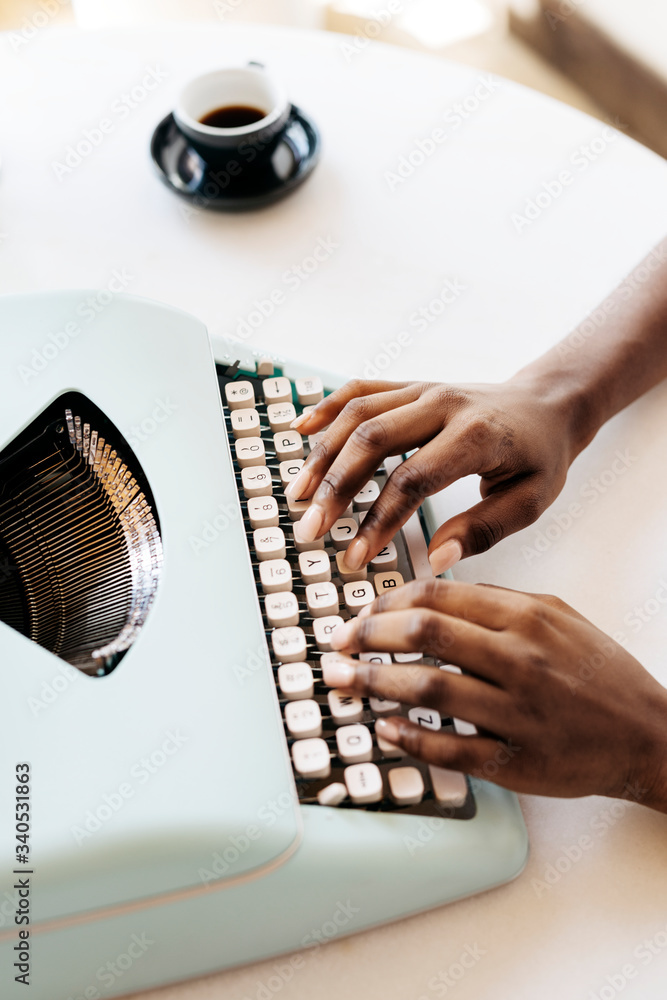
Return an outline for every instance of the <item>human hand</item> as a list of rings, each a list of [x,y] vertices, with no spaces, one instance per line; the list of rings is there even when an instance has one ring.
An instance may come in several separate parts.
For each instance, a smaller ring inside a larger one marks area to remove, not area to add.
[[[358,569],[376,555],[425,499],[466,475],[479,474],[482,501],[443,524],[430,541],[429,556],[434,574],[441,574],[461,558],[484,551],[507,535],[532,523],[557,496],[564,484],[569,465],[579,450],[568,405],[557,391],[523,375],[503,384],[457,385],[353,381],[328,396],[309,413],[301,416],[291,426],[308,435],[327,429],[286,491],[294,499],[312,499],[301,521],[301,534],[312,541],[326,532],[387,457],[420,449],[391,474],[348,549],[345,560],[350,569]]]
[[[427,730],[399,716],[376,720],[376,732],[417,758],[434,765],[483,776],[488,761],[504,760],[492,780],[515,791],[565,797],[595,794],[621,797],[628,786],[640,786],[643,803],[667,812],[667,692],[627,651],[557,598],[443,580],[413,582],[383,596],[333,633],[331,645],[342,653],[322,665],[327,685],[437,710],[442,716],[464,719],[478,727],[479,735],[469,736]],[[377,650],[407,652],[418,649],[463,669],[464,675],[427,666],[383,664],[359,661],[346,654]]]

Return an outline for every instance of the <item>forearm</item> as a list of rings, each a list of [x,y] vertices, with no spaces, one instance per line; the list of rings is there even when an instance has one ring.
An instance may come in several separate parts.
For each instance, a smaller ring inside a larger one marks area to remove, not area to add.
[[[604,423],[667,376],[667,239],[664,239],[634,270],[594,312],[560,343],[514,376],[517,381],[530,380],[536,382],[541,391],[562,407],[572,424],[573,458],[589,443]]]

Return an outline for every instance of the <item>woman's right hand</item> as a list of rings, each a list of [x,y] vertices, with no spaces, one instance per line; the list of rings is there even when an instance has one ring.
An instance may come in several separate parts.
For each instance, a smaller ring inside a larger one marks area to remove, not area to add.
[[[303,537],[312,540],[325,534],[387,457],[417,450],[390,475],[347,551],[345,562],[355,570],[376,556],[425,499],[465,476],[479,474],[482,502],[448,520],[434,534],[428,551],[434,574],[439,575],[463,557],[483,552],[506,536],[534,522],[562,490],[570,464],[585,442],[577,442],[571,408],[563,392],[547,388],[545,383],[522,373],[503,384],[448,385],[436,383],[400,383],[354,380],[331,394],[291,425],[307,435],[324,432],[286,492],[294,499],[312,499],[300,523]]]

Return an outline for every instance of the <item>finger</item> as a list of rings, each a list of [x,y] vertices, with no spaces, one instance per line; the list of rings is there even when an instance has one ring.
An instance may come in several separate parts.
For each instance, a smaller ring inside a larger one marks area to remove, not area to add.
[[[510,637],[469,622],[426,609],[411,609],[352,619],[337,627],[331,636],[332,650],[344,650],[349,653],[378,650],[408,652],[419,650],[504,686],[511,673],[514,640]]]
[[[413,455],[400,464],[389,477],[378,498],[369,510],[355,539],[349,547],[346,557],[346,562],[350,569],[357,569],[381,551],[419,507],[425,498],[442,490],[459,478],[477,471],[479,459],[472,446],[466,456],[456,460],[449,449],[443,450],[443,434],[431,439]]]
[[[384,594],[362,610],[363,617],[416,607],[427,608],[495,630],[504,630],[512,626],[526,610],[533,596],[507,589],[436,578],[413,581]]]
[[[537,475],[531,475],[522,479],[509,481],[470,509],[448,520],[434,535],[429,546],[429,558],[434,574],[438,575],[451,568],[458,560],[450,542],[457,542],[460,549],[460,557],[466,557],[484,552],[504,538],[534,522],[544,510],[552,498],[547,496],[542,478]]]
[[[345,510],[352,499],[374,474],[387,455],[399,454],[419,446],[434,436],[441,427],[441,417],[426,400],[419,400],[383,413],[358,425],[350,435],[338,456],[324,473],[312,497],[311,504],[301,521],[301,532],[305,539],[315,531],[315,537],[321,536]],[[366,537],[371,545],[376,544],[372,529],[370,535],[360,530],[358,538]],[[377,538],[377,548],[369,554],[374,556],[386,543]],[[360,568],[363,558],[355,565],[348,561],[349,568]],[[366,517],[372,521],[376,501]]]
[[[407,382],[393,382],[386,380],[371,381],[359,379],[352,379],[343,386],[328,395],[307,413],[300,416],[292,423],[292,427],[309,434],[315,433],[332,422],[338,415],[349,401],[356,397],[367,396],[403,388],[411,384]]]
[[[371,423],[381,414],[415,401],[419,394],[419,386],[378,393],[376,395],[356,397],[347,404],[321,439],[313,448],[308,456],[300,473],[289,485],[286,490],[287,495],[296,500],[306,499],[312,495],[332,464],[339,455],[350,437],[357,433],[359,427],[367,422]],[[364,482],[377,470],[377,465],[370,470]]]
[[[386,665],[373,662],[357,661],[335,653],[322,662],[324,682],[332,687],[348,688],[366,696],[377,696],[407,704],[435,709],[444,717],[458,717],[481,727],[492,728],[501,735],[510,732],[516,722],[511,699],[505,691],[478,679],[427,666],[415,666]]]
[[[503,742],[486,737],[466,736],[448,732],[436,732],[417,725],[403,718],[392,716],[386,719],[378,719],[375,725],[376,733],[391,743],[402,748],[410,755],[428,764],[468,774],[484,771],[484,766],[498,754],[499,747],[506,746]],[[502,784],[500,769],[495,781]]]
[[[553,595],[545,594],[529,594],[530,597],[553,609],[585,623],[590,626],[592,623],[575,609],[559,598]]]

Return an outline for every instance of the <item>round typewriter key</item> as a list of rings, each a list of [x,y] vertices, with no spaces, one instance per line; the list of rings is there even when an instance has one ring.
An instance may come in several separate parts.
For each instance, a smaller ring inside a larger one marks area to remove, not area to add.
[[[336,732],[337,752],[343,762],[352,764],[370,760],[372,756],[373,746],[370,730],[363,724],[354,724],[340,727]]]
[[[307,647],[305,634],[301,628],[297,626],[278,628],[272,632],[272,644],[275,655],[281,662],[287,663],[305,661]]]
[[[347,789],[345,785],[339,782],[334,782],[322,789],[317,794],[318,804],[325,806],[336,806],[347,797]]]
[[[297,597],[292,591],[268,593],[265,599],[265,612],[270,625],[276,628],[291,626],[297,626],[299,622],[299,607]]]
[[[228,382],[225,387],[225,395],[228,406],[231,410],[235,410],[245,408],[255,408],[255,403],[254,390],[252,384],[246,380]]]
[[[290,735],[298,739],[319,737],[322,731],[322,718],[319,704],[311,699],[289,701],[284,707],[284,717]]]
[[[303,406],[316,404],[322,400],[324,395],[322,382],[320,378],[316,376],[302,378],[296,378],[295,384],[298,400]]]
[[[308,610],[314,618],[319,618],[338,614],[339,608],[339,597],[338,590],[332,582],[324,582],[320,583],[311,583],[306,585],[306,599]]]
[[[257,497],[247,500],[247,506],[248,516],[253,529],[272,527],[277,527],[279,524],[279,510],[277,502],[274,497]]]
[[[276,433],[281,431],[285,431],[290,429],[292,423],[296,418],[296,411],[292,402],[286,403],[272,403],[267,406],[267,415],[272,432]]]
[[[274,434],[273,441],[278,462],[304,458],[303,438],[296,430],[286,430]]]
[[[259,562],[259,566],[260,578],[263,590],[265,594],[292,590],[292,572],[290,563],[284,559],[272,559]]]
[[[246,437],[238,439],[235,443],[235,457],[241,468],[247,468],[259,466],[265,466],[265,449],[263,440],[259,437]]]
[[[292,387],[289,379],[283,376],[269,378],[262,382],[262,388],[266,404],[285,403],[292,403]]]
[[[330,753],[326,742],[320,738],[297,740],[292,747],[292,757],[295,769],[301,776],[308,778],[325,778],[329,776],[331,769]]]
[[[248,468],[242,468],[241,473],[242,483],[245,494],[247,498],[271,496],[273,491],[271,472],[265,467],[252,467]]]
[[[416,767],[410,766],[391,768],[388,773],[388,781],[390,794],[396,805],[410,805],[420,803],[424,793],[424,783],[421,773]]]
[[[378,767],[372,763],[359,763],[345,768],[344,775],[346,785],[352,801],[358,804],[365,804],[381,800],[383,791],[382,775]]]
[[[231,411],[231,423],[233,434],[236,439],[244,437],[255,436],[259,435],[260,431],[260,420],[259,415],[256,409],[240,409]]]
[[[278,668],[278,683],[283,696],[292,700],[312,698],[314,690],[314,678],[310,664],[303,662],[283,664]]]
[[[266,528],[257,528],[253,533],[253,542],[258,560],[279,559],[284,559],[286,555],[286,541],[284,531],[279,527],[268,527]]]

